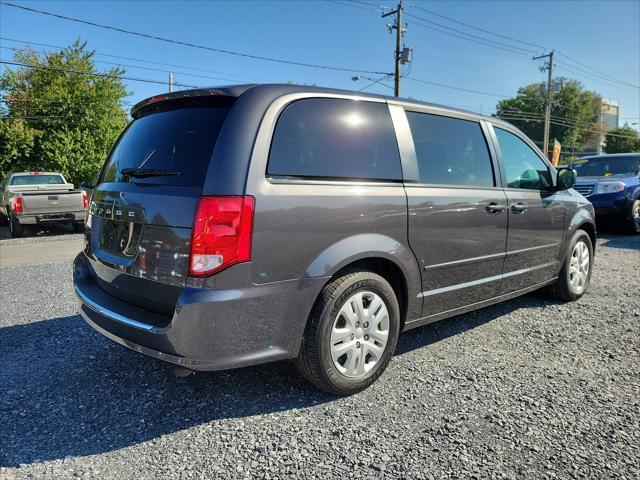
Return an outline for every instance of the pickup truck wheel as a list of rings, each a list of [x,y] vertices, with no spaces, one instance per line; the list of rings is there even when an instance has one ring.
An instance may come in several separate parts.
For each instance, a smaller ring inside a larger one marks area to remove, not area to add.
[[[8,224],[8,217],[4,214],[0,212],[0,225],[4,225]],[[8,207],[7,210],[8,212]]]
[[[78,222],[74,222],[72,225],[75,233],[80,233],[84,231],[84,223]]]
[[[24,232],[24,228],[13,214],[14,213],[10,213],[9,216],[9,224],[11,236],[17,238],[22,237]]]
[[[385,279],[373,272],[353,270],[336,279],[324,288],[317,301],[307,326],[296,365],[302,376],[313,385],[326,392],[336,395],[350,395],[363,390],[375,382],[385,370],[394,352],[399,334],[400,318],[398,302],[393,289]]]
[[[589,285],[593,266],[593,246],[589,235],[583,230],[577,230],[569,244],[569,246],[564,263],[557,280],[549,289],[552,296],[565,301],[574,301],[582,297],[586,291]]]
[[[640,234],[640,199],[636,199],[633,203],[631,208],[629,217],[627,220],[627,232],[632,235]]]

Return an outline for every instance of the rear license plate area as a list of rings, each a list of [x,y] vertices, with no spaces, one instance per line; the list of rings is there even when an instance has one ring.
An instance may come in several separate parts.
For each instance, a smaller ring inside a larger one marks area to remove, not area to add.
[[[42,215],[36,216],[36,222],[40,223],[53,222],[63,220],[74,220],[73,215],[69,214],[44,214]]]
[[[113,254],[129,257],[133,257],[137,252],[142,230],[142,224],[131,222],[102,219],[100,232],[99,243],[100,249]]]

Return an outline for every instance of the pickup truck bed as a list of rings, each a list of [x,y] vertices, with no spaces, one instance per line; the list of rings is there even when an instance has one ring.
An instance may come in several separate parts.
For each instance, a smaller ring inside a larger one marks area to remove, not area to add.
[[[12,183],[12,177],[17,176],[23,176],[29,174],[12,174],[3,189],[1,209],[8,219],[11,227],[12,236],[22,236],[22,225],[48,224],[55,223],[71,223],[77,231],[81,230],[88,201],[85,192],[74,188],[73,184],[67,184],[59,173],[54,175],[60,175],[61,183],[21,184]],[[48,179],[50,174],[42,174],[38,173],[33,175],[38,175]],[[30,178],[30,183],[38,180],[34,178]]]

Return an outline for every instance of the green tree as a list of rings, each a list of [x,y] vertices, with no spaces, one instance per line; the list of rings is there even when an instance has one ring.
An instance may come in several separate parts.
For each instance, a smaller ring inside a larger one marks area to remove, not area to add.
[[[595,119],[597,115],[597,108],[595,100],[599,97],[597,93],[585,90],[579,81],[562,78],[555,78],[553,84],[562,84],[561,90],[553,95],[553,100],[551,112],[550,139],[557,139],[563,146],[563,150],[569,148],[580,150],[590,134],[589,130],[597,130]],[[515,97],[499,101],[496,110],[496,116],[503,118],[518,127],[533,140],[542,145],[544,138],[544,119],[546,95],[539,84],[530,84],[519,89]]]
[[[617,153],[640,152],[640,133],[627,124],[624,126],[610,131],[606,137],[604,148],[605,153]]]
[[[77,41],[72,45],[60,51],[39,55],[30,48],[15,52],[14,62],[30,65],[13,70],[7,69],[0,76],[0,93],[3,104],[0,119],[0,177],[4,178],[11,171],[49,170],[62,172],[69,181],[76,184],[89,180],[98,172],[115,140],[127,123],[127,115],[120,102],[129,94],[120,76],[124,73],[123,69],[115,68],[105,72],[98,72],[93,61],[94,52],[86,49],[86,43]],[[73,72],[86,72],[91,74],[81,74]]]

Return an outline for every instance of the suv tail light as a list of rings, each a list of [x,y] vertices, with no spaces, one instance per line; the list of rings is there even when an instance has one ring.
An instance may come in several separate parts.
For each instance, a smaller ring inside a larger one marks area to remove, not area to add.
[[[83,207],[86,211],[88,209],[89,203],[89,196],[83,190]]]
[[[12,208],[13,212],[17,214],[23,212],[23,205],[22,198],[20,197],[14,197],[12,200]]]
[[[195,276],[206,276],[226,268],[234,264],[250,261],[251,257],[251,243],[255,201],[254,197],[248,196],[205,196],[200,199],[195,217],[192,235],[189,266],[189,274]]]

